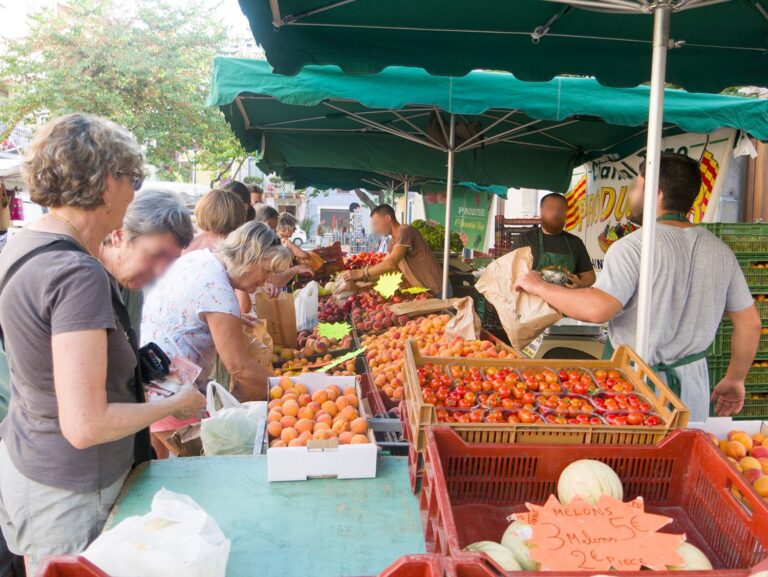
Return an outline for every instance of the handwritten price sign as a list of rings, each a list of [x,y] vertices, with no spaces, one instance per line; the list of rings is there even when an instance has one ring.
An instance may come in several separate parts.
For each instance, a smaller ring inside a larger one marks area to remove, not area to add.
[[[552,495],[544,506],[525,504],[530,512],[515,515],[515,519],[530,524],[532,531],[530,557],[541,564],[541,569],[551,571],[637,571],[644,567],[656,570],[666,570],[668,565],[680,566],[684,563],[675,548],[685,541],[685,536],[657,532],[671,522],[670,518],[645,512],[642,498],[626,503],[603,494],[595,507],[578,498],[565,507]]]

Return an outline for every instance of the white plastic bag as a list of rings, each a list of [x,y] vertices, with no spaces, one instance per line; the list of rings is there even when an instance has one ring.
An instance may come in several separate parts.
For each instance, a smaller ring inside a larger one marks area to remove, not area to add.
[[[312,281],[296,293],[295,292],[294,300],[296,316],[297,331],[312,331],[318,323],[318,309],[319,287],[317,281]]]
[[[220,384],[212,381],[208,385],[206,395],[209,418],[202,420],[200,434],[205,456],[222,455],[247,455],[260,452],[267,415],[267,403],[262,401],[241,403],[236,399]]]
[[[154,495],[150,512],[143,516],[129,517],[97,538],[82,555],[112,577],[221,577],[225,577],[231,543],[225,536],[214,519],[209,515],[189,496],[169,491],[163,488]]]

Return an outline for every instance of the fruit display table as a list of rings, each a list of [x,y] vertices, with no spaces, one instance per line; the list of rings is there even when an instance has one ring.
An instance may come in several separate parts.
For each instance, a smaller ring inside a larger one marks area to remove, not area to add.
[[[189,495],[215,519],[232,544],[227,573],[228,577],[249,577],[255,574],[265,577],[336,577],[360,575],[376,575],[402,555],[423,553],[425,548],[418,503],[409,486],[406,458],[385,457],[379,458],[377,478],[361,480],[316,479],[300,482],[271,483],[267,481],[267,457],[203,457],[156,461],[140,466],[130,474],[107,522],[107,529],[129,516],[145,514],[150,508],[153,495],[162,488]]]

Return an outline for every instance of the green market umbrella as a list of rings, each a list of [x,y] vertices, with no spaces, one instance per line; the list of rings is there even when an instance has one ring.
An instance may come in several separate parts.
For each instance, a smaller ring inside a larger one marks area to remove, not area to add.
[[[543,83],[524,83],[507,74],[475,72],[461,78],[440,78],[415,69],[392,68],[375,75],[346,75],[335,67],[307,67],[295,78],[273,74],[267,62],[219,57],[214,62],[209,105],[219,106],[245,149],[261,151],[263,168],[283,174],[286,170],[348,170],[363,174],[408,174],[431,180],[566,190],[574,168],[587,160],[620,157],[639,148],[644,141],[649,89],[609,89],[590,79],[562,78]],[[709,132],[724,126],[745,130],[762,139],[768,139],[768,102],[763,100],[688,93],[676,90],[667,90],[666,133]],[[455,141],[457,123],[463,131],[461,140]]]
[[[646,231],[643,237],[639,290],[637,350],[642,357],[647,357],[651,317],[651,286],[659,160],[661,147],[665,79],[691,90],[715,92],[732,85],[768,85],[768,0],[518,0],[511,2],[484,0],[468,3],[455,0],[423,0],[419,2],[362,0],[240,0],[241,7],[249,20],[255,39],[261,44],[277,72],[295,74],[306,64],[336,64],[348,72],[372,72],[390,65],[418,66],[436,74],[460,75],[477,68],[511,71],[523,80],[544,80],[563,73],[594,76],[606,85],[631,86],[650,80],[651,86],[647,143],[645,194]]]

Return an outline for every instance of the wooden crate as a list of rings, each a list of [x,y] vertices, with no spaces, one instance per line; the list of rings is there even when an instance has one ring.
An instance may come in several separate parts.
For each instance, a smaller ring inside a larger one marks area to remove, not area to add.
[[[638,393],[644,395],[653,405],[653,409],[665,423],[658,427],[640,426],[525,424],[502,423],[438,423],[454,430],[467,442],[478,443],[546,443],[569,444],[623,444],[646,445],[658,443],[673,429],[683,428],[687,425],[689,412],[685,405],[629,347],[619,347],[610,360],[554,360],[450,358],[422,356],[412,341],[406,345],[406,356],[404,370],[404,388],[408,417],[413,442],[417,452],[423,451],[426,443],[425,426],[438,424],[435,405],[424,403],[416,369],[426,364],[487,367],[530,368],[549,368],[554,370],[576,367],[593,370],[601,369],[622,371]],[[658,394],[646,383],[646,379],[653,385]]]

